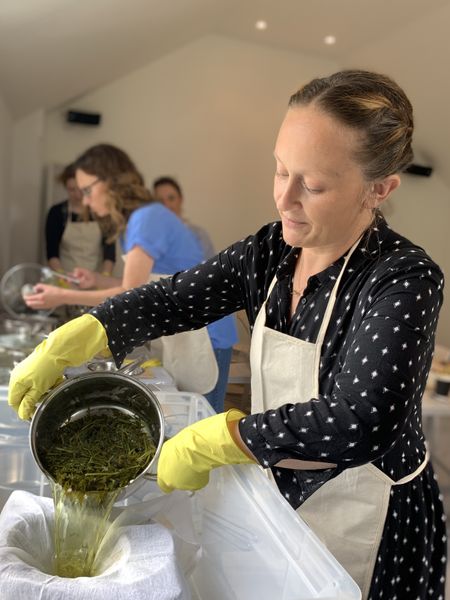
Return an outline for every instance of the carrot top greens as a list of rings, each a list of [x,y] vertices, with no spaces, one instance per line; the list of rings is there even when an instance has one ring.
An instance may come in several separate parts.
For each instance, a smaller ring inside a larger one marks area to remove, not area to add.
[[[138,417],[114,409],[97,413],[89,411],[81,417],[67,421],[55,431],[49,432],[40,440],[42,464],[54,481],[66,489],[77,492],[110,491],[124,487],[146,468],[156,452],[156,447],[143,421]]]

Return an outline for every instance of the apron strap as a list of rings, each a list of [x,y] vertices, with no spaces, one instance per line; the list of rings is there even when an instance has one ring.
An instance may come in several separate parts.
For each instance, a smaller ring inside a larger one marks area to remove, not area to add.
[[[336,300],[338,288],[351,256],[357,247],[362,238],[362,234],[352,246],[345,256],[343,265],[337,278],[330,295],[315,345],[315,371],[313,379],[314,385],[313,395],[317,398],[319,391],[319,371],[321,351],[325,335],[329,324]],[[257,317],[261,314],[265,321],[265,308],[266,302],[272,291],[276,282],[276,274],[271,282],[266,296],[266,300],[261,307]]]
[[[315,384],[314,391],[314,397],[318,397],[319,393],[319,376],[320,358],[324,339],[329,324],[336,300],[338,288],[351,256],[358,245],[362,237],[362,235],[353,245],[345,256],[343,265],[338,276],[331,292],[330,296],[316,341],[315,350],[315,369],[314,380]]]
[[[408,475],[393,483],[394,486],[405,484],[410,482],[424,470],[428,463],[430,458],[430,454],[429,449],[427,444],[426,449],[426,453],[424,459],[417,469]]]
[[[338,276],[331,292],[330,297],[321,325],[316,342],[319,349],[319,356],[321,350],[327,329],[329,324],[336,300],[338,288],[351,256],[357,247],[362,237],[362,235],[352,246],[344,258],[344,263]]]
[[[264,307],[266,303],[266,302],[270,295],[276,283],[277,277],[276,279],[276,275],[275,275],[272,280],[269,287],[266,297],[266,301],[264,303]]]

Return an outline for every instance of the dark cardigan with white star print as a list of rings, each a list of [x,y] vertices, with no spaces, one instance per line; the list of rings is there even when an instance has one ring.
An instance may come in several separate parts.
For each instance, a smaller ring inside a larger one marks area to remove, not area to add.
[[[240,422],[240,434],[262,466],[272,468],[280,491],[295,509],[326,481],[348,468],[371,462],[396,481],[416,469],[426,454],[421,422],[421,401],[432,358],[435,331],[442,300],[443,277],[440,270],[424,251],[390,229],[382,217],[363,237],[351,258],[340,284],[335,305],[322,350],[318,397],[301,404],[294,398],[280,408],[249,416]],[[330,293],[344,261],[342,257],[322,272],[310,278],[293,318],[289,317],[294,266],[300,250],[284,244],[280,222],[264,226],[257,234],[240,241],[197,267],[156,283],[147,284],[108,300],[90,312],[106,327],[110,348],[118,365],[134,347],[157,337],[200,327],[234,311],[245,309],[252,328],[274,275],[277,282],[266,305],[266,326],[303,340],[315,342]],[[433,487],[434,492],[421,512],[432,515],[433,528],[443,515],[439,494],[430,466],[413,482]],[[337,469],[313,471],[295,471],[273,467],[284,457],[337,463]],[[412,484],[394,489],[401,505]],[[389,522],[396,507],[390,506]]]

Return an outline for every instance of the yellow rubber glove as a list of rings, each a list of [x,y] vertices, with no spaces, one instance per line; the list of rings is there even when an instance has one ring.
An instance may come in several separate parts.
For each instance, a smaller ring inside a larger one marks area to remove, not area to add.
[[[38,345],[32,353],[15,367],[11,374],[9,385],[8,402],[17,412],[21,419],[30,419],[36,406],[43,394],[61,381],[64,370],[69,366],[78,366],[100,351],[107,347],[107,337],[106,332],[102,325],[96,318],[88,313],[80,317],[70,321],[52,332],[47,339]]]
[[[239,420],[246,415],[237,409],[232,409],[226,412],[199,421],[185,428],[173,437],[164,443],[158,462],[158,486],[166,493],[173,491],[174,489],[197,490],[207,485],[210,471],[217,467],[229,464],[255,463],[255,461],[248,457],[234,442],[229,432],[227,422]]]

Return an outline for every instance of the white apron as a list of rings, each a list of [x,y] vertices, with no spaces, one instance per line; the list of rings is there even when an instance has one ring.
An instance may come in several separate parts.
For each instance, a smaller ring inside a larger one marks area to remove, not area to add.
[[[81,267],[96,271],[100,270],[103,260],[102,243],[102,236],[100,228],[97,221],[87,221],[72,222],[72,212],[69,210],[66,224],[60,244],[59,252],[59,256],[62,266],[65,271],[70,272],[76,267]]]
[[[213,390],[217,382],[219,373],[218,366],[207,328],[203,327],[197,330],[183,332],[154,339],[150,342],[152,351],[158,355],[164,367],[173,378],[178,389],[184,391],[205,394]],[[170,275],[151,273],[148,282],[157,281]],[[126,255],[122,255],[123,260],[126,261]]]
[[[360,587],[363,600],[368,597],[372,576],[388,508],[391,487],[409,482],[424,469],[429,459],[428,450],[425,459],[416,471],[396,482],[391,479],[371,463],[346,470],[333,479],[325,483],[298,508],[297,512],[322,541]],[[319,368],[322,345],[336,299],[338,287],[351,255],[358,245],[359,239],[347,254],[342,268],[331,293],[316,343],[307,342],[265,327],[265,302],[261,307],[254,326],[250,350],[252,403],[252,414],[276,408],[288,403],[306,402],[313,398],[317,398],[319,393]],[[276,281],[275,277],[268,292],[268,297]]]

